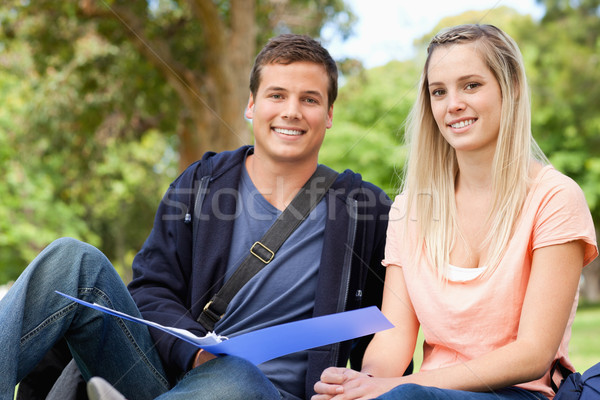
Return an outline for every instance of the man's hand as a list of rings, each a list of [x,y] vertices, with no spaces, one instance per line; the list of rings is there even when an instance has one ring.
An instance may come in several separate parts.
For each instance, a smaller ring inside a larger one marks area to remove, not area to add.
[[[206,351],[202,349],[199,349],[194,359],[193,363],[192,368],[195,368],[203,364],[208,361],[213,359],[217,357],[211,353]]]

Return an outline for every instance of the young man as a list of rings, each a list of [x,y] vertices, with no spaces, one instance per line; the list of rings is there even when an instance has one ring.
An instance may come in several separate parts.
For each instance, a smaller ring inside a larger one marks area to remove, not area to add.
[[[303,35],[282,35],[270,41],[256,58],[250,81],[251,94],[245,114],[253,124],[256,145],[218,154],[208,153],[173,182],[159,206],[152,232],[133,262],[134,277],[127,290],[108,261],[94,248],[66,238],[53,243],[29,266],[0,305],[0,345],[11,350],[0,356],[0,375],[6,377],[0,385],[0,397],[13,395],[11,390],[61,336],[65,337],[84,377],[101,376],[129,399],[166,398],[247,399],[272,398],[299,399],[310,397],[322,371],[330,365],[345,366],[353,347],[351,343],[339,343],[281,357],[256,367],[238,357],[216,357],[177,338],[86,309],[52,293],[56,290],[130,313],[140,313],[144,318],[166,325],[186,329],[199,336],[207,332],[197,320],[204,307],[245,258],[254,242],[258,241],[317,169],[319,151],[327,129],[332,126],[333,104],[337,95],[337,68],[329,53],[317,42]],[[214,328],[219,335],[232,336],[274,325],[380,303],[383,273],[382,264],[389,200],[379,188],[361,180],[361,176],[348,170],[339,175],[323,199],[283,244],[274,258],[237,293]],[[360,360],[363,345],[354,347]]]

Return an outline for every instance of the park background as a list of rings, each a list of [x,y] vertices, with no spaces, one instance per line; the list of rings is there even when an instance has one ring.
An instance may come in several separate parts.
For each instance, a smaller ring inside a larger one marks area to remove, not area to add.
[[[306,33],[329,45],[341,71],[339,96],[335,106],[334,126],[327,134],[319,161],[339,170],[352,168],[394,197],[406,154],[403,139],[403,122],[414,99],[428,39],[441,28],[462,23],[492,23],[509,33],[520,45],[525,61],[532,97],[533,135],[556,168],[573,178],[583,189],[597,228],[600,219],[600,0],[576,0],[480,1],[471,8],[468,2],[353,0],[4,0],[0,6],[0,184],[0,285],[9,286],[40,250],[57,237],[72,236],[97,246],[108,256],[126,282],[131,278],[130,263],[151,229],[154,213],[165,190],[180,171],[207,151],[229,150],[252,141],[250,124],[242,116],[248,97],[248,77],[253,58],[269,37],[282,32]],[[600,360],[600,268],[598,261],[585,268],[581,283],[581,298],[570,352],[576,366],[581,370]],[[428,10],[418,21],[401,12],[402,7]],[[360,21],[365,12],[381,24],[365,28]],[[359,46],[361,29],[371,33],[367,48]],[[408,26],[420,28],[406,32]]]

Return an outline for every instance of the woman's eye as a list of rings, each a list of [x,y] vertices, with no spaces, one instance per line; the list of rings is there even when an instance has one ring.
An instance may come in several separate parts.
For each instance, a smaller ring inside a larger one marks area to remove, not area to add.
[[[466,85],[466,89],[469,90],[471,90],[476,88],[480,86],[482,86],[478,83],[470,83]]]
[[[431,92],[432,96],[441,96],[445,94],[445,91],[442,89],[435,89]]]

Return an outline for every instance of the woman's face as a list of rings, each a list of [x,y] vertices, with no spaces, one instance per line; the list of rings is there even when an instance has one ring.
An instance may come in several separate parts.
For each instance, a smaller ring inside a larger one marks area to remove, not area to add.
[[[454,148],[458,155],[463,154],[489,154],[493,157],[499,132],[501,115],[502,100],[501,89],[495,77],[483,60],[473,43],[454,44],[437,47],[431,55],[427,72],[432,113],[441,133],[449,144]]]

